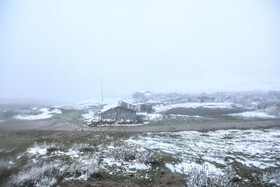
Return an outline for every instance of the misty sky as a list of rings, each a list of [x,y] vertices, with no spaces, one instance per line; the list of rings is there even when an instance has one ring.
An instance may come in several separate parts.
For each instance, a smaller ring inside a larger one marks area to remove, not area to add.
[[[69,0],[25,1],[0,0],[0,97],[45,99],[58,100],[76,100],[96,97],[100,97],[100,78],[103,78],[105,97],[129,94],[136,90],[148,90],[158,92],[205,92],[259,90],[280,89],[280,0],[274,0],[195,1],[179,0],[167,1],[163,0],[119,1],[108,0],[102,1],[73,1]]]

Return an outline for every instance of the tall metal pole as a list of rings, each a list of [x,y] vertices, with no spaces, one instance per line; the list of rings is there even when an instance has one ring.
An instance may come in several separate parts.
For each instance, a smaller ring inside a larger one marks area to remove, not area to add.
[[[103,104],[103,79],[100,79],[101,83],[101,92],[102,102]]]

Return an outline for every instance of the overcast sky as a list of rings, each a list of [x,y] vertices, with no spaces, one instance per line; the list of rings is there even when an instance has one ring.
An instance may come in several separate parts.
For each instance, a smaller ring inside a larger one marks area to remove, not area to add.
[[[247,0],[217,1],[157,0],[125,1],[121,0],[87,1],[56,0],[36,1],[20,1],[0,0],[0,97],[47,99],[56,100],[76,100],[96,97],[100,97],[100,79],[103,78],[104,90],[105,97],[129,94],[136,90],[148,90],[158,92],[203,92],[261,90],[280,89],[280,0]]]

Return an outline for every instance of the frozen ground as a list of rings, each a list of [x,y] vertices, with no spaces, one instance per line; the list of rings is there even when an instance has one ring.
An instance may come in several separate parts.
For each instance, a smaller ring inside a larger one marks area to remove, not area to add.
[[[166,111],[173,108],[204,108],[213,109],[217,108],[222,109],[230,109],[234,107],[235,105],[232,103],[212,103],[214,102],[201,103],[189,102],[187,103],[172,104],[168,105],[156,105],[155,108],[154,108],[157,113],[165,112]]]
[[[92,110],[88,110],[88,111],[82,114],[82,118],[84,122],[85,121],[87,123],[89,123],[94,120],[99,120],[99,118],[96,114],[96,112]]]
[[[233,114],[229,114],[230,116],[244,118],[249,118],[264,119],[271,119],[276,118],[279,116],[271,115],[270,115],[263,111],[252,111],[248,112],[238,113]]]
[[[184,118],[179,115],[184,115],[187,123],[192,123],[192,118],[195,123],[200,118],[202,122],[205,122],[207,117],[211,121],[218,121],[214,119],[224,118],[225,122],[235,120],[239,121],[258,120],[267,120],[280,119],[280,96],[279,92],[261,92],[257,93],[230,93],[200,94],[149,94],[139,98],[135,97],[131,98],[107,98],[101,104],[100,99],[90,99],[79,102],[58,105],[56,104],[33,104],[24,103],[26,104],[4,102],[0,103],[0,123],[18,120],[26,121],[31,120],[33,121],[47,119],[59,119],[74,124],[79,124],[83,126],[89,125],[91,121],[95,121],[99,120],[99,114],[104,109],[112,107],[111,103],[115,103],[119,101],[125,101],[136,106],[138,114],[142,116],[141,123],[148,125],[154,122],[161,120],[172,115],[181,119]]]
[[[260,169],[266,169],[272,167],[280,167],[280,143],[280,131],[277,129],[269,129],[265,130],[222,130],[205,132],[191,131],[156,133],[148,133],[147,136],[143,136],[129,139],[128,142],[133,144],[140,145],[148,149],[157,150],[178,156],[182,162],[180,166],[186,166],[186,163],[191,163],[196,162],[198,158],[206,162],[216,165],[221,165],[225,166],[234,160],[240,162],[249,167],[254,167]],[[175,165],[175,168],[180,168],[179,172],[181,172],[182,167]]]
[[[152,184],[158,180],[162,173],[169,173],[182,176],[188,186],[199,186],[203,185],[222,186],[229,184],[237,186],[242,185],[254,185],[258,186],[272,184],[279,185],[280,159],[280,129],[234,130],[222,130],[202,132],[196,131],[135,133],[130,134],[124,133],[112,133],[80,132],[71,133],[61,132],[41,135],[33,145],[20,146],[17,139],[28,136],[28,134],[20,136],[7,136],[1,134],[0,150],[1,160],[0,176],[6,176],[6,180],[0,180],[7,185],[22,185],[47,186],[55,184],[62,185],[70,181],[99,180],[100,174],[107,181],[130,180],[139,182],[147,185]],[[8,173],[7,177],[3,172]],[[33,142],[34,137],[30,137]],[[9,137],[12,141],[8,142]]]
[[[191,96],[179,94],[148,96],[152,98],[141,98],[135,103],[140,109],[143,104],[148,106],[138,113],[144,123],[122,126],[87,127],[87,124],[93,120],[98,120],[98,113],[102,107],[95,99],[61,106],[39,105],[26,106],[16,105],[0,105],[0,186],[48,186],[55,185],[64,186],[68,184],[76,186],[84,186],[93,184],[97,186],[108,186],[108,181],[113,186],[127,185],[154,186],[165,184],[169,186],[202,186],[266,186],[280,185],[280,162],[279,94],[273,92],[270,96],[266,95],[234,94],[212,96],[208,95]],[[191,115],[168,114],[164,112],[176,108],[186,108],[195,112]],[[220,111],[209,116],[207,111]],[[150,107],[154,110],[146,111]],[[178,185],[176,181],[183,182]],[[204,112],[202,116],[200,109]]]
[[[17,115],[13,118],[20,120],[34,120],[47,119],[52,117],[54,113],[55,114],[60,114],[62,113],[60,109],[55,109],[43,108],[39,110],[38,109],[39,114],[30,114],[32,115],[24,114]],[[36,106],[35,108],[33,108],[31,109],[35,111],[37,110]]]

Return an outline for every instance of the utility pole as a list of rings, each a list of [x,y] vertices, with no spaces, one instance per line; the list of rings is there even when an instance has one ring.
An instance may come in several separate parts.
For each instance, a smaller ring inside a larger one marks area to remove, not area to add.
[[[101,94],[102,104],[103,102],[103,79],[100,79],[101,87]]]

